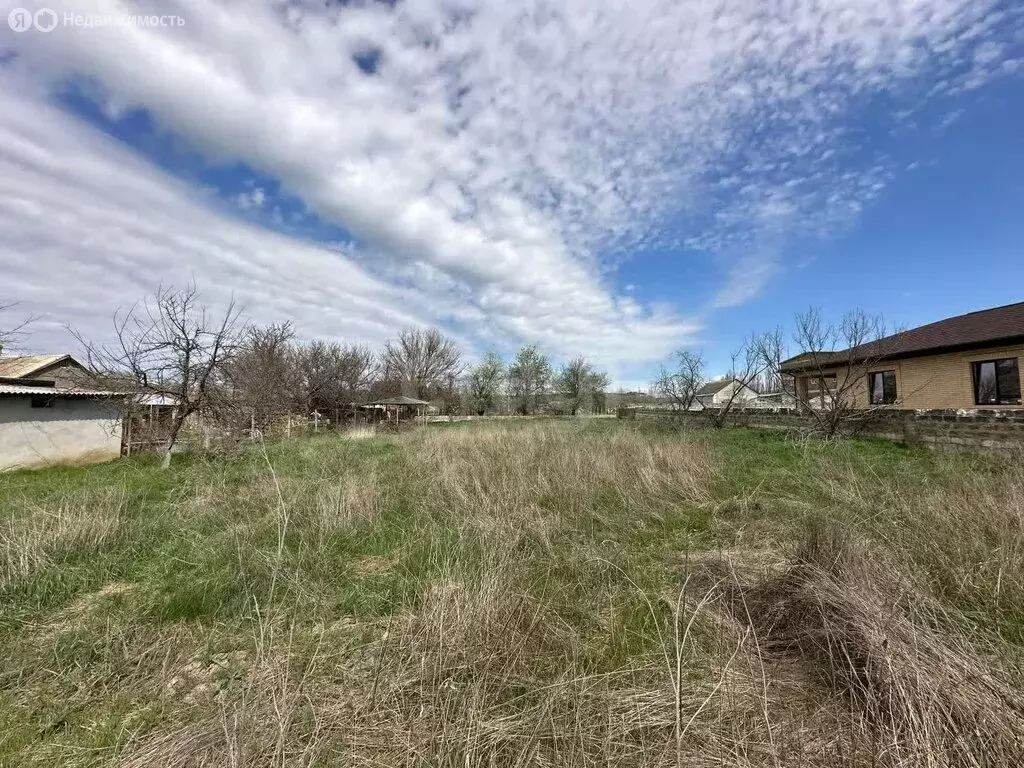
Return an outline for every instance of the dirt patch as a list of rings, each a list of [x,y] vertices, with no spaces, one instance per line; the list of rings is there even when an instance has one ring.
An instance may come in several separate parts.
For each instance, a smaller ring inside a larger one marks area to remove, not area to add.
[[[79,596],[66,608],[58,613],[54,620],[46,625],[46,636],[52,636],[72,629],[86,618],[100,612],[114,601],[129,594],[135,589],[135,585],[125,582],[110,582],[99,589]]]
[[[379,575],[389,573],[394,569],[397,564],[397,560],[395,558],[383,556],[365,556],[352,562],[352,568],[353,572],[359,575]]]
[[[135,585],[125,582],[111,582],[93,592],[82,595],[73,602],[68,610],[74,613],[86,613],[94,610],[104,602],[125,595],[134,589]]]
[[[194,703],[213,697],[243,675],[248,659],[248,654],[243,649],[238,651],[217,653],[202,659],[194,658],[172,673],[165,683],[165,690],[168,695],[183,698],[186,703]]]

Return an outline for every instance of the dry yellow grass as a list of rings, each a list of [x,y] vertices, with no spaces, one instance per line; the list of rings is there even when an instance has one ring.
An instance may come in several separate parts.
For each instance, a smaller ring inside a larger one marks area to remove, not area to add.
[[[28,578],[41,567],[55,563],[69,554],[94,552],[114,542],[119,532],[121,522],[128,500],[122,489],[112,488],[92,491],[72,501],[64,500],[31,508],[26,514],[8,518],[0,529],[0,587]]]

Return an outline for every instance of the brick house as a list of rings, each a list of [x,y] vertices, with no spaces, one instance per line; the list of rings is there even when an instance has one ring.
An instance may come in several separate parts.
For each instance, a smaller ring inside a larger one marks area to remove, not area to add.
[[[804,353],[781,363],[782,374],[793,376],[798,400],[813,407],[813,398],[807,397],[810,390],[837,391],[836,382],[853,381],[853,386],[845,388],[840,384],[837,389],[850,393],[857,408],[886,407],[912,409],[1022,409],[1024,358],[1024,302],[965,314],[898,333],[880,340],[849,349],[831,352]]]

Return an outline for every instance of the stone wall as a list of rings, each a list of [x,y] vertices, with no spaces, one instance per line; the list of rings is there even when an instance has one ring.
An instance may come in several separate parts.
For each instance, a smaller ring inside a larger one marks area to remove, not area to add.
[[[859,436],[880,438],[937,448],[975,448],[1008,449],[1024,446],[1024,410],[965,409],[957,410],[915,410],[888,409],[876,411],[867,419],[857,425],[856,432]],[[812,432],[814,427],[813,418],[795,409],[735,408],[726,416],[726,426],[732,426],[798,432]],[[675,411],[663,409],[620,408],[618,418],[629,419],[674,420],[696,427],[710,426],[709,415],[699,411]]]

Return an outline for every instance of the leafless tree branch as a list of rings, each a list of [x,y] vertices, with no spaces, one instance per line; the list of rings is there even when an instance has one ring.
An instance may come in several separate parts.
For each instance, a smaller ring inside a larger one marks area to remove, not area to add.
[[[89,365],[96,374],[117,388],[135,395],[136,403],[143,396],[160,396],[176,403],[164,448],[163,467],[169,467],[172,449],[185,422],[193,414],[217,409],[218,397],[226,393],[224,370],[238,348],[240,310],[233,301],[220,313],[214,313],[202,302],[199,290],[194,282],[180,289],[160,286],[151,297],[124,310],[115,311],[113,321],[115,342],[107,344],[91,342],[75,331],[76,337],[83,348]]]

